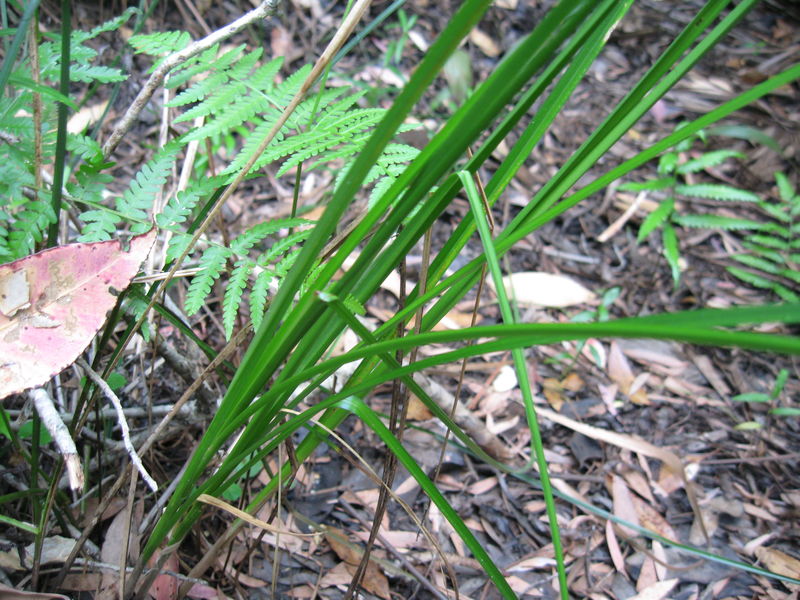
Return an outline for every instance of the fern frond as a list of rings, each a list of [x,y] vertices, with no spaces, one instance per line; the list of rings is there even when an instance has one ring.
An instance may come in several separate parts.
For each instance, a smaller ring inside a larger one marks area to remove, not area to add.
[[[139,53],[155,56],[172,53],[184,49],[191,41],[191,37],[186,31],[169,31],[147,34],[141,34],[133,36],[127,42]]]
[[[223,301],[223,325],[226,337],[226,340],[230,340],[245,288],[254,265],[252,261],[245,259],[238,260],[233,269],[224,294]]]
[[[385,176],[378,180],[371,191],[368,201],[368,208],[372,208],[389,189],[395,181],[396,177]]]
[[[761,199],[754,193],[729,186],[720,184],[680,184],[675,187],[676,193],[690,197],[706,198],[718,200],[730,201],[753,202],[757,202]]]
[[[759,202],[757,205],[774,219],[781,222],[788,223],[792,221],[792,217],[789,211],[789,204],[775,204],[768,202]]]
[[[763,227],[760,222],[749,220],[709,214],[706,215],[692,214],[686,215],[676,215],[672,218],[676,223],[685,227],[702,228],[726,230],[757,229]]]
[[[149,161],[143,165],[121,198],[116,200],[116,211],[125,218],[134,222],[131,231],[138,234],[147,231],[150,226],[148,213],[156,196],[168,177],[180,147],[179,142],[171,142],[165,146]],[[116,215],[100,210],[93,210],[83,214],[78,217],[88,225],[82,229],[79,241],[89,242],[110,239],[116,230],[120,222]]]
[[[250,297],[250,316],[253,323],[254,330],[258,330],[264,315],[269,288],[269,285],[275,277],[274,273],[267,270],[263,270],[257,275],[251,290]]]
[[[115,31],[132,16],[138,13],[139,9],[135,7],[129,7],[119,15],[95,27],[91,30],[87,32],[79,31],[73,31],[71,35],[71,41],[78,44],[83,44],[84,42],[95,38],[103,33]]]
[[[217,83],[214,89],[207,90],[203,100],[193,107],[185,112],[174,120],[175,123],[193,120],[198,117],[221,113],[231,109],[232,105],[245,95],[247,91],[247,85],[244,81],[250,73],[263,52],[260,48],[246,54],[234,65],[224,73],[226,81]],[[216,78],[211,82],[217,82]]]
[[[796,205],[800,203],[800,198],[798,198],[794,189],[785,174],[776,171],[775,175],[776,183],[778,187],[780,199],[787,204],[794,204]]]
[[[726,150],[719,150],[705,153],[698,158],[689,160],[680,165],[676,169],[676,173],[681,174],[696,173],[721,164],[731,158],[737,158],[744,159],[745,155],[738,151]]]
[[[301,218],[290,218],[264,222],[256,225],[241,234],[230,243],[230,248],[233,253],[240,256],[245,256],[252,247],[257,243],[261,241],[269,235],[281,230],[291,228],[312,224],[312,222]]]
[[[158,151],[150,161],[144,164],[130,184],[129,188],[117,202],[117,208],[120,212],[133,218],[148,219],[148,213],[156,196],[166,182],[181,146],[179,142],[170,142]],[[133,229],[133,233],[140,233],[148,228],[137,227]]]
[[[660,203],[660,205],[647,216],[639,229],[637,240],[640,243],[649,236],[651,232],[663,225],[674,212],[674,199],[670,197]]]
[[[13,207],[27,201],[23,192],[25,187],[29,188],[35,186],[35,179],[33,175],[30,171],[30,167],[13,155],[8,153],[0,165],[0,197],[2,204]]]
[[[176,260],[181,256],[188,246],[193,236],[185,233],[174,233],[170,239],[168,245],[165,257],[166,262],[171,262]]]
[[[741,254],[732,256],[732,258],[745,265],[759,270],[763,272],[775,275],[780,275],[781,270],[781,266],[777,265],[771,261],[759,256]]]
[[[755,234],[748,237],[746,241],[779,250],[788,251],[791,245],[786,241],[787,240],[765,235]]]
[[[55,222],[55,215],[49,202],[39,200],[27,202],[22,211],[16,214],[7,238],[8,246],[13,258],[20,258],[35,252],[35,245],[43,240],[44,233],[51,223]]]
[[[195,182],[190,187],[171,196],[160,214],[156,215],[156,224],[163,229],[170,229],[184,222],[193,211],[200,200],[208,196],[226,183],[226,177],[214,177]]]
[[[91,83],[95,82],[104,83],[123,81],[129,77],[120,70],[115,68],[98,65],[77,64],[70,67],[70,77],[71,81],[78,81],[86,83]]]
[[[188,316],[195,314],[203,305],[206,298],[210,293],[214,283],[222,274],[227,260],[231,255],[230,250],[224,246],[212,245],[206,249],[201,258],[200,265],[200,270],[193,278],[188,290],[184,307]]]
[[[132,284],[128,289],[123,306],[126,311],[137,320],[141,319],[149,305],[149,301],[144,292],[144,284]],[[142,337],[145,342],[149,342],[151,336],[150,325],[147,320],[143,320],[141,328]]]
[[[95,140],[88,136],[75,134],[68,134],[66,148],[73,156],[77,156],[86,161],[95,161],[102,158],[102,150],[100,144]]]
[[[267,101],[265,97],[272,85],[272,80],[279,69],[282,61],[282,57],[260,66],[246,84],[250,89],[250,93],[242,97],[212,118],[203,126],[188,133],[184,138],[186,142],[200,140],[229,131],[250,120],[262,109]]]
[[[657,179],[649,180],[642,182],[626,182],[616,187],[620,191],[628,191],[632,192],[649,191],[653,191],[665,189],[672,187],[676,184],[677,180],[673,177],[663,177]]]
[[[176,75],[170,77],[176,85],[184,82],[207,71],[212,71],[209,75],[193,84],[174,98],[167,105],[171,107],[181,106],[202,100],[213,91],[228,81],[229,77],[227,70],[233,62],[239,60],[246,46],[242,44],[227,51],[219,57],[216,56],[218,45],[200,54],[195,64]]]

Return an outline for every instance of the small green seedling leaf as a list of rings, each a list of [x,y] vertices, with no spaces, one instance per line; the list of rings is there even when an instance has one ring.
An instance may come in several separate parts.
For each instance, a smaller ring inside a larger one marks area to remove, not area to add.
[[[795,416],[800,416],[800,408],[792,407],[777,407],[769,411],[769,414],[777,416],[788,417]]]
[[[19,437],[23,439],[32,439],[33,433],[33,420],[28,420],[20,426],[18,433]],[[48,444],[52,441],[52,437],[45,427],[40,427],[39,444],[42,446]]]
[[[754,392],[736,395],[732,398],[734,401],[741,402],[756,402],[763,403],[770,402],[771,398],[769,394]]]

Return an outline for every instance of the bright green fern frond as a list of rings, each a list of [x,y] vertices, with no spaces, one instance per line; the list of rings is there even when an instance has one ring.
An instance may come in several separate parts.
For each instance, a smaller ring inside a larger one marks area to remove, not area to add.
[[[769,273],[775,275],[779,275],[782,270],[781,266],[774,263],[760,256],[748,255],[741,254],[739,255],[734,255],[732,258],[745,265],[759,270],[765,273]]]
[[[116,214],[101,210],[93,210],[80,215],[80,219],[87,224],[82,230],[79,240],[87,242],[107,240],[112,237],[121,221],[119,217],[134,222],[130,230],[134,233],[141,233],[149,229],[149,212],[152,208],[153,201],[168,178],[180,147],[179,142],[171,142],[162,148],[151,160],[144,164],[121,198],[116,201]]]
[[[694,173],[702,171],[708,168],[722,164],[727,160],[734,157],[744,159],[745,155],[740,152],[729,150],[719,150],[705,153],[698,158],[687,161],[676,168],[676,172],[680,174]]]
[[[259,259],[258,263],[262,266],[267,265],[285,254],[294,246],[299,244],[307,238],[312,233],[312,229],[303,229],[305,230],[296,231],[289,235],[276,241]]]
[[[24,188],[29,188],[35,186],[35,179],[33,175],[30,171],[30,167],[13,154],[6,154],[0,164],[0,205],[13,206],[25,203],[27,201],[24,195]]]
[[[170,229],[184,222],[195,208],[200,200],[207,197],[227,182],[225,177],[214,177],[191,183],[190,187],[171,196],[160,214],[156,215],[156,224],[163,229]]]
[[[184,49],[191,41],[191,37],[187,32],[181,31],[169,31],[165,32],[158,32],[150,34],[142,34],[131,37],[128,42],[137,52],[154,56],[159,56],[165,54],[169,54]]]
[[[115,31],[132,16],[139,12],[138,8],[134,7],[130,7],[118,16],[111,19],[97,26],[88,32],[78,31],[71,32],[71,42],[78,44],[83,44],[84,42],[95,38],[103,33]]]
[[[167,106],[174,107],[181,106],[202,100],[229,80],[229,74],[227,70],[233,62],[239,60],[246,46],[242,44],[217,57],[210,51],[215,50],[216,46],[202,54],[197,63],[176,76],[176,81],[180,82],[187,81],[191,78],[206,71],[212,71],[208,76],[193,84],[169,102]]]
[[[193,278],[188,290],[185,305],[186,314],[190,316],[196,313],[203,305],[206,298],[210,293],[214,283],[222,274],[227,260],[231,255],[230,250],[224,246],[212,245],[207,248],[201,257],[200,270]]]
[[[238,313],[244,291],[247,285],[250,273],[255,265],[252,261],[246,259],[242,259],[236,262],[227,285],[223,300],[223,325],[226,337],[229,341],[232,335],[236,317]]]
[[[131,183],[129,188],[117,202],[117,209],[123,214],[135,219],[146,220],[151,209],[155,198],[168,179],[181,145],[177,142],[171,142],[158,151],[150,161],[144,164]],[[135,233],[140,233],[148,229],[139,225],[131,230]]]
[[[305,219],[298,218],[275,220],[258,224],[239,235],[238,237],[231,241],[230,248],[233,253],[239,256],[245,256],[254,245],[270,235],[282,229],[287,229],[312,224],[312,222]]]
[[[239,82],[249,88],[249,94],[241,96],[225,110],[211,116],[205,125],[188,133],[184,138],[186,142],[200,140],[232,130],[247,121],[252,119],[266,104],[265,94],[272,86],[272,81],[280,66],[283,58],[279,58],[258,68],[251,78],[245,83]]]
[[[128,76],[115,68],[98,65],[75,64],[70,67],[70,77],[71,81],[78,81],[86,83],[100,82],[101,83],[108,83],[127,80]]]
[[[384,176],[377,181],[371,190],[368,202],[368,208],[371,209],[389,189],[396,180],[396,176]]]
[[[686,227],[728,230],[757,229],[763,227],[760,222],[744,219],[735,218],[709,214],[703,215],[687,214],[689,215],[676,215],[672,218],[677,224]]]
[[[102,158],[102,150],[100,144],[95,140],[88,136],[75,134],[68,134],[67,141],[67,149],[73,156],[77,156],[86,161],[94,161]]]
[[[797,205],[800,204],[800,199],[785,174],[776,171],[775,175],[776,183],[778,187],[780,199],[785,203]]]
[[[685,196],[730,201],[757,202],[761,199],[754,193],[729,186],[720,184],[682,184],[675,187],[675,192]]]
[[[267,298],[269,290],[269,286],[275,275],[270,271],[266,270],[262,270],[257,276],[251,290],[250,297],[250,315],[255,331],[259,328],[265,311]]]
[[[55,220],[55,215],[49,202],[39,200],[26,203],[23,210],[16,214],[11,229],[8,234],[8,247],[14,259],[26,256],[34,252],[36,244],[42,241],[46,230]]]
[[[648,215],[640,227],[636,242],[640,243],[649,236],[651,232],[662,226],[674,212],[674,199],[670,197],[660,203],[658,207]]]
[[[790,244],[784,239],[779,238],[772,236],[755,234],[748,237],[746,241],[782,251],[788,251],[790,248]]]
[[[165,258],[168,263],[176,260],[181,256],[188,246],[192,239],[192,235],[181,233],[174,233],[169,241]]]
[[[211,90],[199,104],[180,115],[174,122],[191,121],[198,117],[220,113],[230,110],[237,101],[247,94],[248,84],[244,82],[250,75],[263,50],[259,48],[247,54],[233,66],[225,72],[228,82],[223,85],[217,84],[216,88]]]

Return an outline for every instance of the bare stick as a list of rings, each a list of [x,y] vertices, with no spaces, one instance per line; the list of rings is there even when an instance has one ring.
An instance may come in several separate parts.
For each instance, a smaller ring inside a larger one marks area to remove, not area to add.
[[[115,408],[124,443],[132,462],[136,467],[143,479],[154,493],[158,490],[157,484],[145,469],[130,439],[130,434],[124,412],[119,399],[103,378],[93,370],[89,364],[82,358],[78,358],[77,362],[94,383],[99,387],[102,392]]]
[[[78,453],[69,431],[57,411],[50,396],[47,391],[40,387],[30,391],[29,396],[33,401],[35,407],[44,425],[56,444],[64,459],[71,489],[77,491],[82,490],[84,485],[84,477]]]
[[[157,89],[162,85],[166,76],[170,70],[196,55],[210,48],[217,43],[233,35],[259,19],[265,18],[274,14],[278,0],[264,0],[258,7],[244,15],[235,21],[167,57],[151,75],[111,134],[102,149],[104,157],[108,158],[114,151],[124,136],[130,129],[138,118],[143,109]]]

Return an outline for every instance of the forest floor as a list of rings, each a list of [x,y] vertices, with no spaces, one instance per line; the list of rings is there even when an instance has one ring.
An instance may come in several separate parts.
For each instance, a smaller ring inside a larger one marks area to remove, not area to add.
[[[738,394],[770,391],[783,368],[789,376],[776,404],[795,407],[800,399],[800,363],[794,358],[647,340],[614,342],[591,340],[582,348],[572,343],[538,347],[527,352],[538,403],[564,417],[560,423],[543,416],[541,426],[555,488],[675,540],[800,578],[800,420],[767,416],[768,404],[733,401]],[[637,244],[638,229],[659,198],[613,188],[594,196],[525,239],[511,251],[506,267],[513,273],[544,272],[577,282],[593,294],[589,303],[569,302],[562,308],[522,308],[526,322],[563,322],[589,310],[594,319],[603,305],[614,318],[702,307],[725,307],[779,301],[772,292],[745,284],[725,269],[738,264],[730,256],[742,249],[743,233],[677,227],[681,253],[680,281],[676,286],[657,233]],[[731,566],[697,559],[659,542],[622,530],[564,500],[558,508],[573,597],[640,598],[797,598],[798,590]],[[552,127],[496,206],[494,216],[499,229],[549,180],[654,61],[703,2],[637,0]],[[282,526],[304,528],[301,518],[332,528],[314,543],[282,537],[277,589],[279,598],[341,598],[350,578],[352,555],[368,535],[379,488],[346,458],[326,449],[311,460],[284,501],[288,511]],[[673,131],[682,120],[694,118],[800,59],[800,30],[796,2],[763,2],[592,168],[592,179]],[[507,576],[520,597],[555,597],[553,551],[540,489],[450,449],[445,454],[438,485]],[[685,157],[720,148],[739,150],[744,155],[696,175],[694,181],[735,185],[765,198],[777,198],[776,170],[800,185],[800,91],[795,83],[734,114],[724,125],[754,127],[775,140],[782,153],[754,141],[717,136],[695,143]],[[334,84],[371,85],[378,103],[388,106],[397,86],[409,74],[458,3],[409,0],[403,10],[414,22],[405,40],[396,15],[337,65]],[[528,458],[529,431],[509,355],[503,352],[470,361],[460,395],[478,425],[497,438],[520,465]],[[391,503],[375,553],[377,568],[368,572],[364,597],[436,598],[409,570],[413,566],[423,579],[442,585],[445,580],[432,548],[400,505]],[[264,46],[268,54],[285,55],[284,74],[314,59],[339,22],[343,3],[288,0],[276,20],[243,33],[240,41]],[[549,2],[504,0],[494,4],[466,45],[475,81],[482,81],[502,56],[544,13]],[[275,539],[256,531],[236,542],[226,563],[205,579],[210,587],[240,598],[270,598]],[[285,178],[273,185],[257,183],[232,198],[224,218],[232,234],[264,218],[289,214],[292,180]],[[197,39],[239,16],[232,3],[200,3],[160,3],[151,18],[151,30],[186,29]],[[496,592],[436,510],[429,511],[426,522],[458,576],[461,598],[494,598]],[[174,478],[202,427],[196,423],[160,443],[147,462],[161,482]],[[421,147],[454,108],[442,79],[440,91],[419,103],[415,115],[425,126],[407,140]],[[764,213],[745,203],[682,199],[681,212],[768,219]],[[384,456],[379,440],[355,420],[347,421],[339,434],[376,469]],[[424,431],[409,429],[405,445],[430,475],[439,460],[441,442]],[[641,439],[685,463],[709,537],[705,541],[681,476],[642,447]],[[447,239],[470,206],[459,198],[433,229],[433,246]],[[394,490],[420,516],[428,504],[412,478],[400,470]],[[301,202],[310,211],[322,205],[330,178],[314,175],[304,184]],[[367,307],[367,317],[377,325],[396,308],[396,297],[388,290]],[[485,290],[477,324],[495,323],[501,319],[491,291]],[[459,364],[425,375],[454,394]],[[167,377],[153,389],[153,404],[168,401],[183,382]],[[222,334],[211,316],[213,302],[194,325],[211,341]],[[145,150],[126,141],[117,152],[133,173]],[[76,17],[91,24],[105,18],[94,3],[77,4]],[[441,435],[444,431],[421,410],[412,410],[412,423]],[[408,278],[417,281],[422,249],[407,257]],[[469,324],[471,300],[447,317],[454,323]],[[658,176],[655,162],[641,168],[630,180],[643,181]],[[369,398],[374,407],[388,412],[390,390]],[[203,523],[209,540],[225,525],[223,517]],[[196,560],[190,543],[180,558],[188,565]],[[477,235],[463,260],[481,251]],[[746,422],[759,423],[759,428],[736,428]],[[372,18],[389,3],[376,3]],[[75,577],[73,594],[85,581]]]

